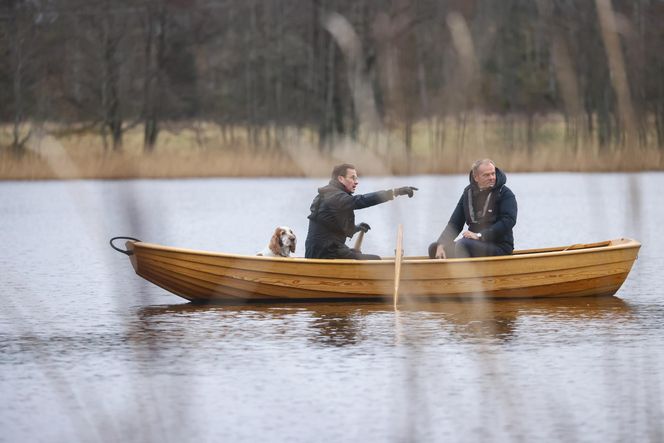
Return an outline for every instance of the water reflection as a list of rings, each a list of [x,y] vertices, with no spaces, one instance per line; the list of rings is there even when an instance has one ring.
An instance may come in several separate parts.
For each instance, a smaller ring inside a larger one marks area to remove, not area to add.
[[[140,328],[146,333],[158,333],[164,327],[182,328],[186,324],[181,317],[189,317],[193,320],[215,319],[207,325],[217,334],[222,331],[235,336],[241,328],[246,334],[247,328],[243,322],[257,320],[264,322],[274,321],[316,344],[335,347],[356,345],[367,339],[390,335],[399,343],[416,343],[431,340],[433,336],[450,335],[458,340],[495,339],[506,342],[518,335],[520,322],[537,317],[539,324],[556,324],[577,323],[584,328],[589,321],[606,320],[613,322],[629,321],[631,314],[631,306],[621,299],[613,296],[551,299],[482,301],[445,301],[421,303],[403,303],[395,312],[391,305],[383,303],[352,302],[346,303],[294,303],[275,305],[257,304],[230,306],[183,304],[145,307],[138,310]],[[261,328],[248,335],[247,340],[255,339],[264,334],[267,329]]]

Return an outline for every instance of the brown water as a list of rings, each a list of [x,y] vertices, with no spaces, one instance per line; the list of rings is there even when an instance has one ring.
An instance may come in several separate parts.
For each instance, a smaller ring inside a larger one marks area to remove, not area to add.
[[[644,244],[633,271],[616,297],[494,302],[411,304],[406,299],[397,312],[383,304],[306,304],[197,307],[137,278],[126,257],[111,250],[106,241],[114,235],[132,235],[148,241],[193,248],[249,253],[262,249],[275,225],[288,224],[301,236],[297,254],[303,253],[307,209],[315,188],[325,181],[311,179],[0,183],[0,245],[0,276],[4,297],[0,320],[0,442],[119,441],[555,441],[608,442],[664,440],[664,251],[659,222],[664,215],[658,193],[664,174],[640,174],[512,174],[507,182],[518,197],[520,214],[515,236],[518,248],[569,244],[630,236]],[[357,219],[373,226],[364,243],[364,250],[388,256],[393,251],[397,224],[403,222],[406,254],[423,254],[442,228],[456,202],[465,177],[363,178],[359,193],[405,184],[421,187],[418,196],[359,211]]]

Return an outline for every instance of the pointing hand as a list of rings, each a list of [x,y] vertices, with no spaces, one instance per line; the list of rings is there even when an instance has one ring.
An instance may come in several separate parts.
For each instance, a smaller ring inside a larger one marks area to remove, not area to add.
[[[414,191],[420,190],[416,187],[408,186],[405,187],[395,188],[393,191],[395,196],[408,195],[409,198],[412,198],[414,194]]]

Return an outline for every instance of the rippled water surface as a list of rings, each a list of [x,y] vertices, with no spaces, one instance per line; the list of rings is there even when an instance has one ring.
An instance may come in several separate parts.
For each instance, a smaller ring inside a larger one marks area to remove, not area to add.
[[[0,317],[0,442],[290,441],[448,441],[572,441],[587,442],[664,441],[664,241],[661,234],[663,173],[636,174],[510,174],[507,183],[518,197],[517,249],[598,241],[624,236],[639,239],[644,245],[628,280],[615,297],[520,301],[414,304],[404,301],[397,312],[388,304],[329,303],[231,306],[194,306],[136,277],[126,257],[112,250],[106,242],[114,235],[130,235],[152,242],[191,248],[253,254],[264,247],[275,225],[291,225],[299,236],[297,255],[303,255],[308,205],[323,179],[229,179],[162,181],[0,182],[0,280],[4,297]],[[360,179],[359,193],[406,184],[421,188],[414,199],[405,198],[357,212],[357,219],[373,226],[362,246],[366,252],[393,255],[397,224],[403,223],[406,255],[424,254],[447,220],[467,179],[463,176]]]

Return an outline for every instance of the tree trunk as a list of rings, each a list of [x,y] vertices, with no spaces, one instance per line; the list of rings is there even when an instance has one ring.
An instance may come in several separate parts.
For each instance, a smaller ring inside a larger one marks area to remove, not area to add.
[[[122,146],[123,130],[123,120],[120,109],[119,86],[119,72],[118,49],[122,32],[115,31],[112,17],[108,16],[103,18],[102,55],[103,70],[102,77],[102,91],[103,125],[102,136],[105,139],[107,129],[111,135],[113,150],[115,151],[120,150]]]
[[[144,151],[152,152],[155,148],[160,128],[159,124],[160,118],[161,97],[163,92],[162,69],[165,57],[166,31],[166,12],[164,4],[158,4],[156,10],[148,7],[146,21],[145,62],[144,99]]]
[[[12,93],[13,99],[13,111],[12,140],[11,144],[12,150],[16,155],[20,155],[24,153],[24,146],[28,136],[21,138],[21,130],[25,120],[26,112],[25,108],[24,91],[25,85],[24,78],[26,66],[26,57],[24,45],[29,33],[22,29],[22,22],[16,2],[12,2],[11,13],[11,18],[9,22],[9,42],[11,54]]]

